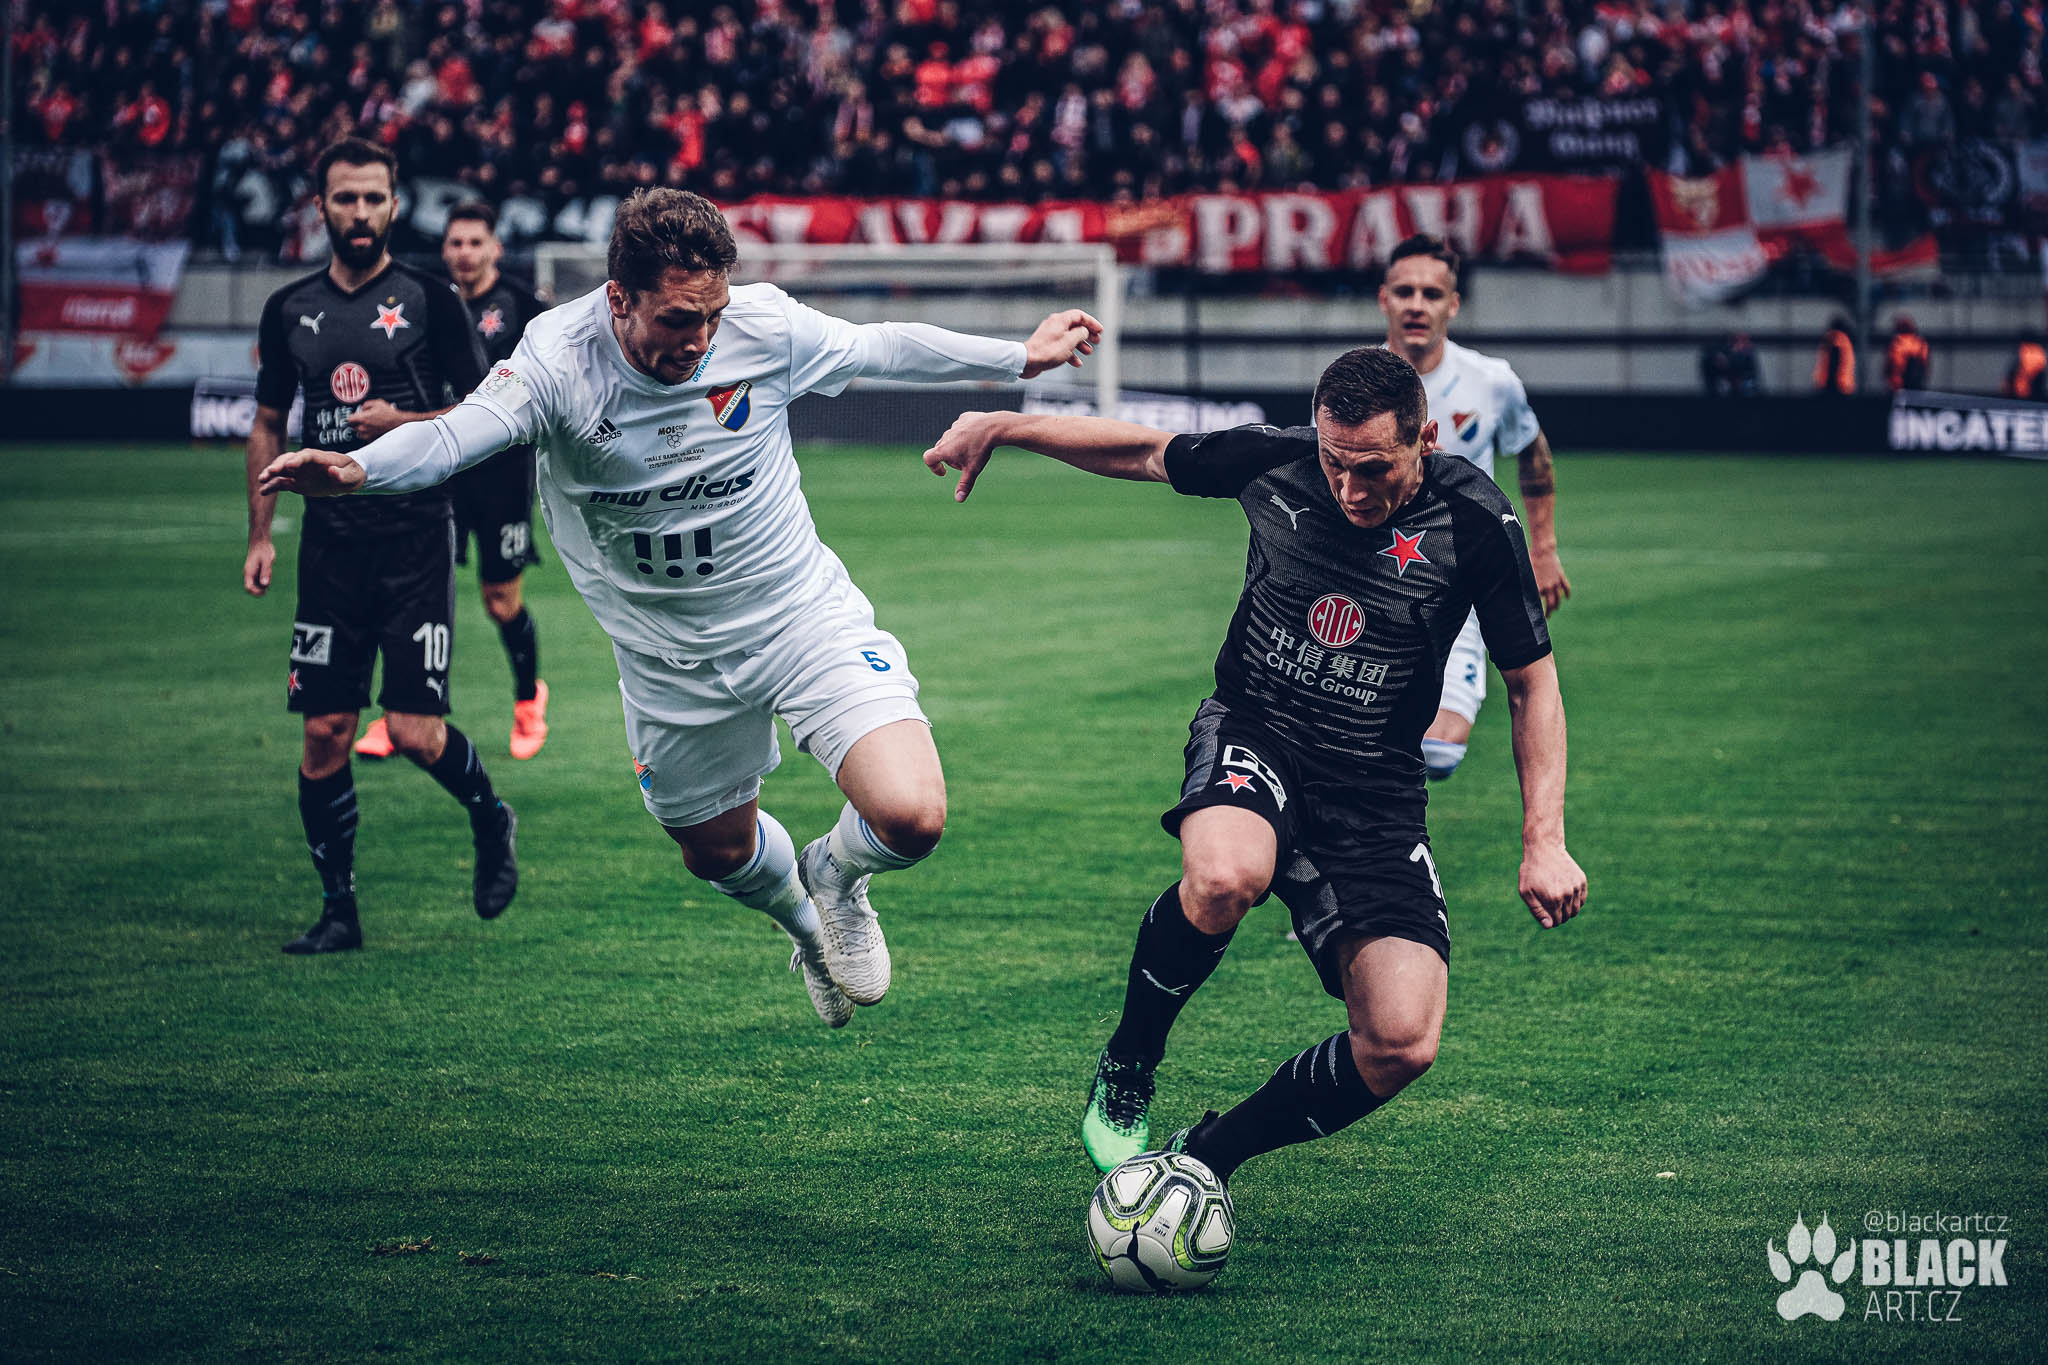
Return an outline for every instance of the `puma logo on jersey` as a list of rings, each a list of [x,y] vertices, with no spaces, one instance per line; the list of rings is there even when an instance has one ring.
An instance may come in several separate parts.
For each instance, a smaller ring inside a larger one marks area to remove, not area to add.
[[[1501,521],[1503,525],[1513,524],[1520,525],[1516,517],[1513,513],[1501,514]]]
[[[1298,531],[1298,515],[1309,510],[1308,506],[1298,509],[1291,508],[1282,500],[1278,494],[1271,495],[1270,501],[1288,515],[1291,529]]]
[[[311,330],[316,337],[320,334],[320,327],[324,317],[324,310],[319,313],[311,316],[301,314],[298,319],[298,324]]]
[[[439,698],[446,701],[446,685],[445,680],[431,677],[426,679],[426,685],[434,691]]]

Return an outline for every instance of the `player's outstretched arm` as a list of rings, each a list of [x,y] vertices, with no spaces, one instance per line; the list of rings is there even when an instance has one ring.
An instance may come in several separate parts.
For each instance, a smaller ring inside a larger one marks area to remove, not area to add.
[[[1587,877],[1565,847],[1563,812],[1566,771],[1566,723],[1553,655],[1502,673],[1511,708],[1513,748],[1524,804],[1523,857],[1519,879],[1519,894],[1543,928],[1555,927],[1578,913],[1587,899]]]
[[[1518,453],[1518,478],[1528,525],[1531,564],[1546,615],[1553,613],[1572,592],[1561,563],[1555,526],[1553,457],[1546,438],[1540,429],[1532,442]]]
[[[259,492],[271,496],[284,492],[295,492],[307,497],[330,497],[346,495],[360,490],[365,482],[365,472],[361,464],[347,455],[329,451],[308,449],[279,456],[262,469],[259,475]]]
[[[1135,424],[1101,418],[1034,415],[1009,412],[963,413],[923,456],[925,465],[939,477],[949,468],[961,472],[954,492],[955,500],[964,502],[997,447],[1010,445],[1053,458],[1107,478],[1167,482],[1164,454],[1174,434]]]

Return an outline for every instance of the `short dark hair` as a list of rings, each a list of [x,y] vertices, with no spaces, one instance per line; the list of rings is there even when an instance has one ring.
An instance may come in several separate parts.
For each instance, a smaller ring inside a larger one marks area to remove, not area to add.
[[[457,204],[448,211],[444,234],[447,228],[460,221],[477,221],[483,224],[487,232],[495,233],[498,217],[497,210],[489,204],[480,200],[467,200]]]
[[[1408,237],[1395,246],[1388,259],[1388,269],[1401,260],[1416,257],[1426,257],[1438,260],[1449,269],[1455,289],[1461,267],[1461,257],[1442,237],[1424,233],[1417,233]]]
[[[395,191],[398,174],[398,162],[394,153],[388,148],[359,137],[344,137],[320,151],[315,163],[314,177],[318,192],[322,197],[326,193],[329,171],[337,164],[361,167],[381,166],[386,169]]]
[[[666,270],[729,272],[738,262],[738,249],[728,224],[716,206],[698,194],[669,188],[643,188],[632,193],[618,207],[608,249],[607,266],[608,276],[631,295],[653,290]]]
[[[1408,361],[1387,348],[1374,346],[1353,349],[1332,362],[1319,377],[1314,394],[1314,412],[1327,412],[1336,423],[1355,427],[1391,411],[1396,417],[1396,436],[1403,445],[1417,441],[1428,413],[1427,398],[1419,375]]]

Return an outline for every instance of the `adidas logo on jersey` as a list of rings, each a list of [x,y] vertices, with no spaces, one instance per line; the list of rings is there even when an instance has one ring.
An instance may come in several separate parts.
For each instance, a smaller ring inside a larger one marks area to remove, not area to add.
[[[593,445],[602,445],[621,438],[624,433],[608,418],[603,418],[586,439]]]

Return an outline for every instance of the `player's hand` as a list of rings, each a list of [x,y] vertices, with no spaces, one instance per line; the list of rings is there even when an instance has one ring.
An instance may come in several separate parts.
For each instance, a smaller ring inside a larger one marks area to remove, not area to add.
[[[1069,309],[1049,316],[1042,321],[1026,343],[1027,363],[1020,377],[1030,379],[1061,365],[1081,366],[1083,356],[1090,355],[1103,334],[1102,324],[1081,309]]]
[[[411,415],[400,410],[384,399],[370,399],[359,406],[347,420],[359,439],[367,441],[377,438],[411,419]]]
[[[333,497],[355,492],[363,486],[366,476],[363,467],[349,456],[335,452],[308,449],[280,456],[263,469],[258,477],[258,493],[273,495],[284,492],[296,492],[308,497]]]
[[[948,468],[959,470],[961,476],[954,491],[955,502],[964,502],[1000,440],[1000,425],[1005,413],[970,412],[962,414],[923,456],[924,464],[937,476],[943,476]]]
[[[1571,594],[1571,587],[1563,569],[1558,553],[1554,548],[1547,550],[1531,550],[1531,562],[1537,587],[1547,616],[1556,611]]]
[[[1543,928],[1557,927],[1580,911],[1587,900],[1587,876],[1561,843],[1526,848],[1520,870],[1519,894]]]
[[[266,534],[262,540],[251,540],[245,559],[243,584],[246,592],[259,597],[266,594],[271,583],[275,557],[275,546]]]

